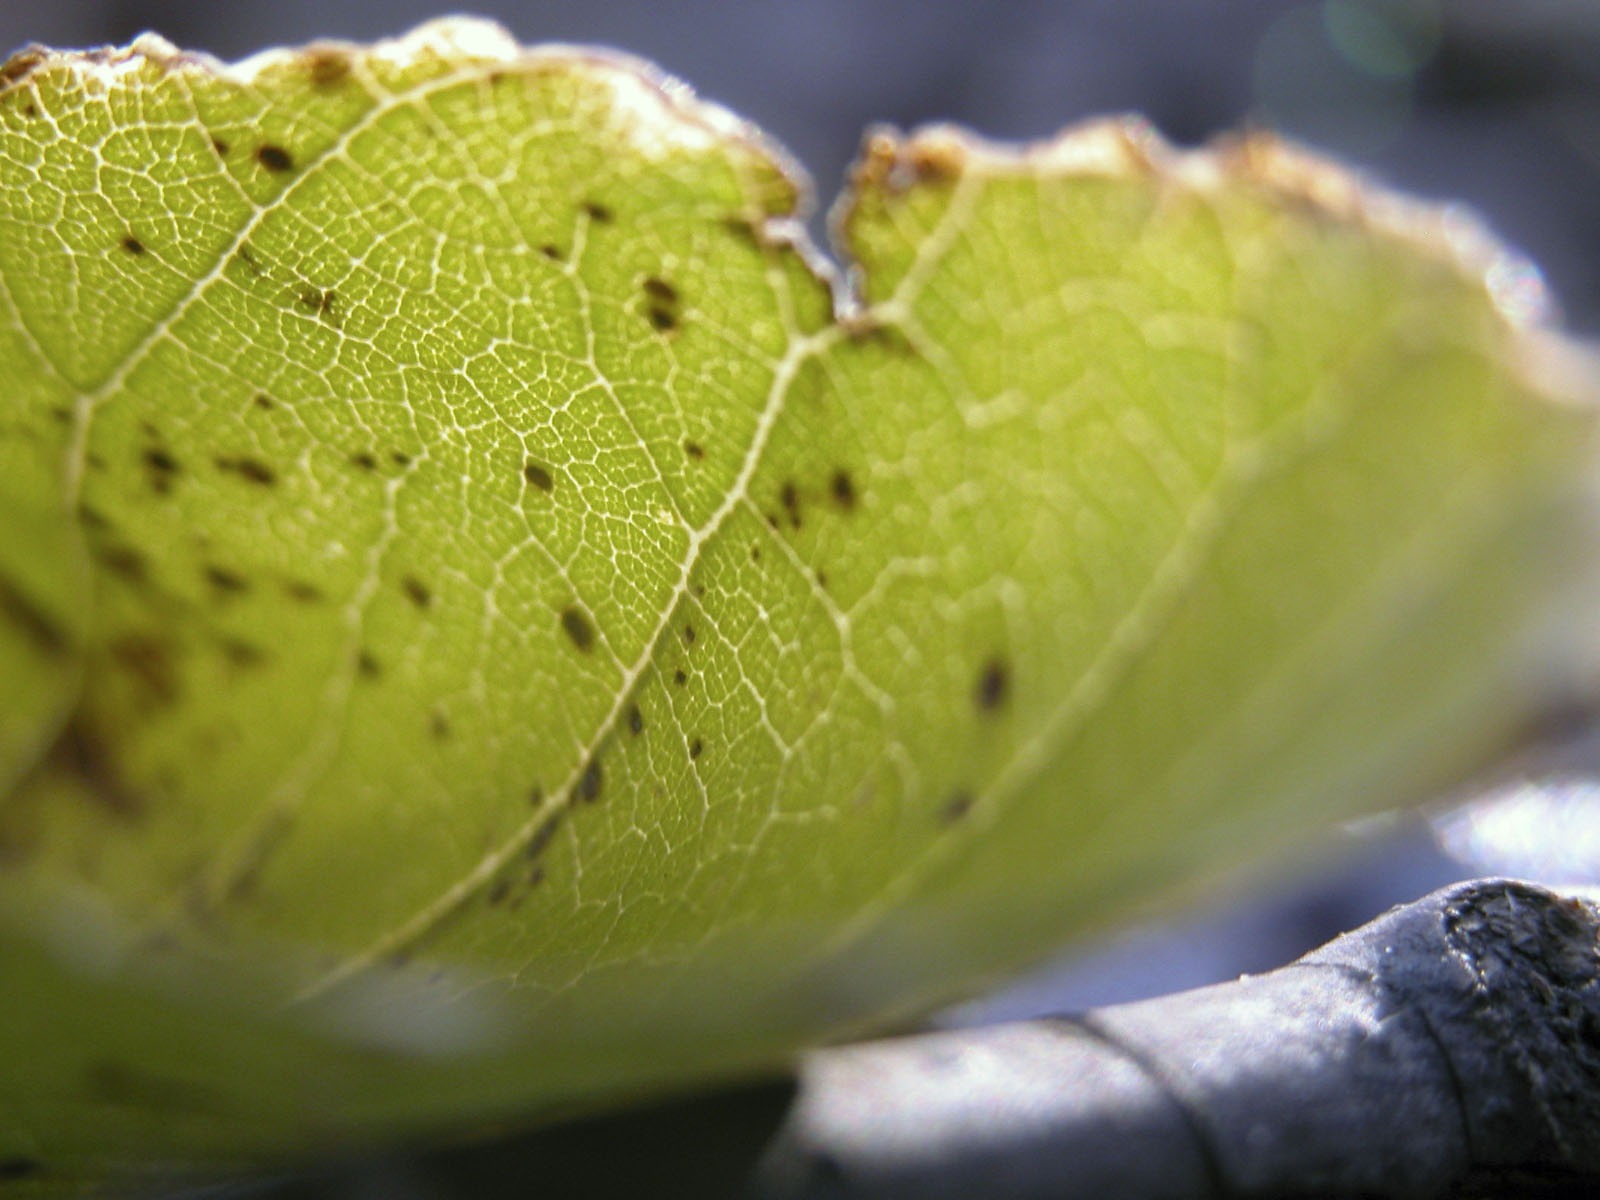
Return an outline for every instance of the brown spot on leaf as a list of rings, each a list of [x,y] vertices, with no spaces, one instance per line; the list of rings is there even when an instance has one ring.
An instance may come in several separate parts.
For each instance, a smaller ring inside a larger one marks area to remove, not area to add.
[[[147,573],[147,564],[144,555],[136,549],[127,545],[101,543],[94,546],[95,557],[105,568],[130,583],[143,583]]]
[[[348,54],[339,48],[330,46],[316,46],[306,51],[304,60],[308,76],[315,87],[323,89],[332,88],[346,79],[351,71],[351,62]]]
[[[575,604],[564,609],[559,616],[562,629],[579,651],[588,652],[592,647],[595,636],[594,629],[587,615]]]
[[[928,134],[918,138],[909,146],[909,165],[918,182],[947,183],[959,178],[966,166],[967,152],[959,141],[944,135]]]
[[[601,796],[604,781],[602,769],[599,758],[589,760],[575,788],[575,798],[581,803],[587,804],[596,802]]]
[[[686,455],[689,459],[696,461],[702,461],[705,457],[705,450],[699,443],[691,440],[686,440],[683,444],[683,448]]]
[[[648,297],[656,301],[667,304],[677,304],[679,300],[679,295],[675,287],[658,277],[650,277],[643,282],[643,289]]]
[[[351,464],[365,471],[371,472],[376,470],[378,466],[378,461],[375,455],[369,452],[364,451],[352,453],[349,457]]]
[[[340,325],[340,297],[334,289],[322,289],[307,285],[298,292],[298,302],[301,308],[309,313],[313,313],[335,326]]]
[[[267,170],[275,172],[285,172],[291,170],[293,166],[293,161],[288,151],[279,145],[269,143],[260,145],[256,152],[256,159]]]
[[[750,558],[753,563],[757,563],[761,561],[761,550],[758,544],[752,543],[750,547]]]
[[[940,808],[938,814],[940,822],[947,825],[959,822],[970,812],[975,802],[974,794],[965,789],[959,789],[950,795]]]
[[[257,459],[247,456],[217,456],[214,460],[214,464],[219,470],[233,474],[243,480],[259,486],[270,487],[276,483],[277,476],[271,467]]]
[[[249,273],[258,278],[264,274],[264,270],[251,247],[243,244],[238,250],[236,254],[237,259],[243,264]]]
[[[857,496],[853,480],[848,472],[842,468],[834,473],[830,482],[830,491],[836,503],[842,510],[849,511],[855,507],[857,500]]]
[[[564,257],[561,250],[557,246],[552,243],[545,243],[540,248],[540,253],[546,258],[552,261],[562,261]]]
[[[65,631],[53,616],[23,591],[20,586],[5,576],[0,574],[0,615],[21,631],[24,637],[42,654],[53,657],[66,653],[69,645]]]
[[[230,147],[226,141],[217,137],[211,137],[210,143],[215,153],[220,157],[224,157],[229,153]]]
[[[20,85],[30,74],[47,60],[48,52],[41,47],[31,46],[16,53],[0,64],[0,94]]]
[[[996,658],[986,663],[980,671],[974,690],[974,701],[979,711],[990,712],[998,710],[1006,701],[1010,688],[1009,668],[1003,660]]]
[[[523,476],[527,483],[539,490],[546,493],[553,492],[554,480],[549,470],[544,466],[532,460],[528,460],[523,466]]]
[[[582,205],[582,211],[594,222],[598,224],[610,224],[614,219],[614,213],[608,206],[594,201],[585,201]]]
[[[169,494],[175,479],[181,472],[181,467],[177,459],[162,447],[147,447],[143,453],[142,458],[146,468],[147,481],[152,490],[161,495]]]
[[[275,408],[275,402],[266,393],[257,393],[253,398],[253,405],[260,410],[269,411]]]
[[[492,906],[500,906],[509,898],[512,885],[510,878],[502,877],[495,881],[487,896],[487,903]]]
[[[683,631],[683,636],[684,640],[687,645],[693,645],[697,639],[697,634],[693,624],[685,624]]]
[[[780,491],[780,503],[793,528],[800,529],[802,522],[799,491],[793,481],[784,481]]]
[[[112,660],[132,677],[144,699],[153,706],[167,706],[176,701],[180,693],[175,650],[170,642],[153,634],[135,632],[122,635],[111,641],[107,648]]]
[[[691,741],[689,748],[689,755],[691,760],[697,760],[700,756],[703,750],[703,742],[701,738],[697,737]]]
[[[413,461],[411,456],[403,451],[395,450],[390,452],[390,459],[396,466],[403,467],[409,466]]]
[[[547,848],[559,829],[564,810],[557,808],[536,829],[523,853],[525,859],[532,861],[537,860]]]
[[[356,668],[358,675],[365,679],[372,680],[379,678],[382,674],[382,666],[374,655],[368,650],[364,648],[358,652],[356,660]]]
[[[283,582],[284,593],[291,599],[304,604],[320,603],[324,598],[324,594],[320,588],[313,584],[305,581],[290,579]]]
[[[637,705],[630,705],[627,715],[627,722],[630,733],[636,736],[643,732],[644,724],[642,714]]]
[[[225,636],[218,639],[218,644],[224,656],[232,666],[243,669],[259,666],[265,659],[265,653],[258,645],[243,639]]]
[[[130,255],[139,256],[145,254],[145,247],[141,241],[130,233],[121,239],[121,245]]]
[[[644,280],[643,288],[646,299],[646,314],[651,324],[658,332],[667,333],[677,329],[681,321],[679,293],[672,285],[656,276]]]
[[[430,736],[436,741],[444,741],[449,739],[451,735],[451,725],[447,714],[442,709],[436,708],[429,713],[429,728]]]
[[[674,684],[680,687],[685,685],[687,681],[687,674],[682,668],[674,669],[673,678]]]
[[[431,589],[422,581],[413,575],[408,574],[403,576],[400,582],[401,587],[409,600],[419,609],[426,609],[431,606],[433,598]]]
[[[80,779],[89,798],[118,819],[133,820],[143,815],[145,802],[122,778],[114,759],[110,743],[94,728],[83,712],[74,714],[61,731],[49,753],[49,761],[57,770]]]
[[[238,594],[248,590],[249,581],[234,570],[215,564],[207,564],[202,571],[208,583],[219,592]]]

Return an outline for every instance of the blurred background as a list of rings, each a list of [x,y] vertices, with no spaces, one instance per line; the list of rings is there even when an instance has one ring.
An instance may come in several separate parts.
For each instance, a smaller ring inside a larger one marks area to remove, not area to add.
[[[1276,129],[1350,161],[1389,184],[1425,197],[1465,204],[1538,265],[1568,326],[1590,339],[1600,333],[1600,0],[987,0],[986,4],[906,0],[800,0],[718,3],[683,0],[480,0],[471,11],[500,20],[521,40],[608,44],[651,60],[768,131],[812,174],[825,212],[868,125],[957,121],[993,138],[1038,139],[1091,114],[1139,111],[1180,145],[1251,124]],[[1460,878],[1503,872],[1553,883],[1600,883],[1600,737],[1581,720],[1559,730],[1502,784],[1423,816],[1373,822],[1341,834],[1339,851],[1287,881],[1263,882],[1174,922],[1128,929],[1000,993],[944,1016],[952,1024],[1113,1003],[1271,968],[1398,903]],[[236,59],[264,46],[332,37],[369,40],[449,10],[421,0],[55,0],[47,5],[0,4],[0,53],[33,41],[64,47],[119,43],[152,28],[181,46]],[[514,1163],[514,1142],[470,1156],[357,1164],[320,1178],[275,1186],[280,1195],[433,1197],[524,1193],[528,1180],[484,1165]]]

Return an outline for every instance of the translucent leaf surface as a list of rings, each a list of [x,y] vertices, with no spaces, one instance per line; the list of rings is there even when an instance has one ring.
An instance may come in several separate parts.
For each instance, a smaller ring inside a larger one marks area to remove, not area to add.
[[[799,231],[796,174],[759,135],[636,63],[586,52],[521,52],[490,26],[454,20],[376,48],[320,47],[223,68],[146,37],[127,50],[14,58],[0,94],[0,778],[0,1164],[26,1186],[233,1161],[488,1114],[552,1112],[619,1094],[775,1064],[795,1047],[973,985],[1083,926],[1343,814],[1417,795],[1506,744],[1538,706],[1558,608],[1594,556],[1582,503],[1593,450],[1590,366],[1495,303],[1514,267],[1454,218],[1410,209],[1264,138],[1179,157],[1134,122],[1099,123],[1030,150],[995,149],[953,130],[871,137],[837,221],[849,278],[836,286]]]

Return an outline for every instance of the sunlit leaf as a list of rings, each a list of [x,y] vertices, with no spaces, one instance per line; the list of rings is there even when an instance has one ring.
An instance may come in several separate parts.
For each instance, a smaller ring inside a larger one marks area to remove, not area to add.
[[[1594,554],[1581,514],[1593,446],[1592,374],[1576,353],[1495,300],[1517,268],[1455,218],[1411,209],[1263,137],[1179,156],[1134,122],[1097,123],[1030,150],[995,149],[953,130],[871,137],[837,220],[849,276],[837,285],[803,237],[796,174],[758,134],[627,59],[516,49],[493,27],[453,20],[371,49],[325,46],[224,67],[145,37],[125,51],[18,56],[0,89],[0,975],[0,1174],[41,1188],[141,1170],[211,1167],[489,1114],[533,1114],[778,1063],[796,1047],[974,985],[1083,927],[1346,814],[1414,797],[1503,748],[1538,710],[1551,652],[1573,628],[1548,619]]]

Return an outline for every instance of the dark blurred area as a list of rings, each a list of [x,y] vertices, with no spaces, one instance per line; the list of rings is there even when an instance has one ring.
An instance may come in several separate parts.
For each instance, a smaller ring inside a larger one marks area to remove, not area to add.
[[[1600,0],[991,0],[984,4],[905,0],[800,0],[724,3],[694,0],[484,0],[472,11],[502,21],[521,41],[607,44],[651,60],[775,136],[817,180],[820,210],[832,200],[867,125],[955,121],[997,139],[1034,139],[1091,115],[1136,110],[1181,145],[1246,125],[1273,128],[1347,160],[1408,193],[1465,204],[1540,267],[1567,325],[1588,338],[1600,333]],[[1547,753],[1530,775],[1552,786],[1519,786],[1433,823],[1399,819],[1381,833],[1352,834],[1337,864],[1169,925],[1139,927],[1001,994],[947,1016],[955,1024],[1117,1002],[1273,967],[1394,904],[1461,877],[1505,871],[1556,881],[1600,882],[1600,737],[1582,728]],[[182,46],[233,60],[266,46],[333,37],[369,41],[449,11],[418,0],[60,0],[44,6],[0,0],[0,52],[34,41],[62,47],[120,43],[149,28]],[[362,1164],[242,1192],[275,1198],[521,1196],[540,1180],[538,1138]],[[719,1194],[714,1172],[696,1182],[657,1180],[649,1195]],[[670,1141],[672,1132],[659,1124],[598,1129],[595,1144],[625,1147],[646,1126]]]

